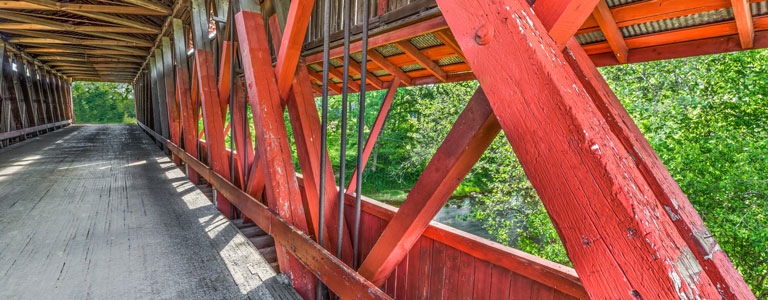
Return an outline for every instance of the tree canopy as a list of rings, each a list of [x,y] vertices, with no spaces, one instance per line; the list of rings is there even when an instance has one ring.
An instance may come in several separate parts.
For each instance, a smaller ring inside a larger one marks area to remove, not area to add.
[[[75,117],[77,123],[96,123],[100,124],[115,123],[135,123],[135,110],[131,85],[123,83],[99,82],[86,82],[78,81],[73,83],[71,88],[74,107]]]

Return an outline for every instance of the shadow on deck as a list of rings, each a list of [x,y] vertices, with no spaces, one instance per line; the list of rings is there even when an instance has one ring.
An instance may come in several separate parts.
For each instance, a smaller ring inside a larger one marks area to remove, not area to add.
[[[0,298],[7,299],[99,299],[115,297],[137,299],[294,299],[299,297],[275,272],[261,254],[233,224],[219,213],[206,196],[184,177],[183,173],[149,140],[136,125],[76,125],[0,150],[0,290]]]

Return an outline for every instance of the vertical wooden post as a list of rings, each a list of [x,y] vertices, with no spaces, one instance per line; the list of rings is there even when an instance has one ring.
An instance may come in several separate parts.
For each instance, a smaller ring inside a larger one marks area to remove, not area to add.
[[[180,134],[179,109],[176,92],[173,69],[173,60],[171,50],[170,37],[161,37],[162,51],[162,55],[164,80],[165,96],[167,107],[167,115],[169,126],[170,139],[174,144],[179,145],[180,143]],[[177,165],[181,165],[181,160],[173,154],[174,161]]]
[[[11,112],[11,104],[10,95],[8,91],[9,84],[7,80],[8,72],[10,72],[10,65],[7,61],[7,52],[4,44],[0,49],[0,123],[0,129],[4,132],[11,131],[11,121],[12,117]]]
[[[39,113],[42,117],[43,124],[49,124],[49,105],[45,102],[47,102],[47,98],[45,94],[44,90],[42,86],[43,84],[44,78],[37,66],[33,66],[33,72],[32,77],[35,82],[35,87],[36,93],[38,97],[39,109]]]
[[[16,71],[11,71],[14,93],[16,99],[15,104],[15,109],[18,113],[18,118],[16,119],[18,123],[18,129],[26,128],[29,127],[29,121],[27,117],[27,111],[25,105],[25,98],[24,93],[22,89],[19,77],[19,73],[23,71],[23,64],[19,62],[19,60],[14,57],[13,63],[16,65]],[[20,138],[24,139],[27,137],[23,136]]]
[[[216,84],[216,76],[214,70],[214,61],[208,38],[208,13],[204,0],[192,0],[192,22],[193,40],[195,48],[195,65],[198,84],[198,90],[203,112],[203,120],[206,142],[208,163],[216,173],[231,181],[230,170],[225,143],[223,119],[224,113],[220,104],[220,99]],[[228,200],[221,195],[217,195],[217,205],[219,210],[228,217],[232,217],[232,207]]]
[[[279,93],[267,41],[265,28],[260,10],[255,1],[244,0],[239,2],[240,6],[235,16],[235,22],[240,42],[240,48],[249,100],[252,108],[257,141],[257,147],[264,174],[268,203],[282,217],[289,221],[300,230],[309,232],[291,156]],[[316,279],[281,246],[278,253],[281,270],[288,270],[297,291],[306,299],[314,299]]]
[[[160,134],[167,139],[170,139],[169,124],[169,118],[167,92],[165,85],[166,77],[164,73],[163,56],[162,50],[157,47],[154,51],[156,79],[156,84],[155,86],[158,97],[158,110],[160,118]]]
[[[172,21],[174,41],[176,73],[176,90],[181,108],[180,114],[184,138],[184,150],[194,157],[198,158],[197,147],[197,121],[198,119],[196,99],[192,98],[190,91],[189,71],[187,60],[187,41],[185,37],[183,24],[180,19],[174,18]],[[190,167],[187,171],[187,175],[191,182],[195,184],[200,184],[200,179],[198,173]]]
[[[571,69],[553,41],[545,36],[546,30],[527,4],[519,0],[488,2],[472,0],[437,0],[438,4],[488,98],[490,104],[528,176],[541,198],[586,289],[592,298],[720,298],[718,288],[696,259],[692,251],[675,227],[673,217],[666,213],[622,143],[611,131],[607,122]]]
[[[149,59],[148,64],[150,71],[149,85],[148,86],[150,90],[150,95],[152,111],[152,118],[153,122],[151,128],[156,132],[161,132],[161,125],[159,110],[159,99],[157,87],[157,70],[156,60],[154,56],[150,55]]]
[[[27,61],[22,59],[21,62],[20,69],[22,75],[21,79],[23,82],[23,88],[26,100],[25,103],[26,109],[28,112],[30,123],[30,127],[35,127],[41,125],[38,116],[38,108],[36,96],[32,88],[31,77],[33,73]]]

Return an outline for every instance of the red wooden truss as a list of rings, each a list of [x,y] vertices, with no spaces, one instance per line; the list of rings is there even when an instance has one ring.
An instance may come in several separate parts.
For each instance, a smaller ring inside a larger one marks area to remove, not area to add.
[[[315,97],[321,95],[324,70],[330,76],[329,93],[340,94],[345,76],[340,22],[332,21],[329,69],[323,70],[322,1],[302,0],[129,1],[134,5],[111,5],[34,0],[2,2],[0,31],[3,35],[0,75],[0,145],[67,125],[73,119],[70,80],[132,81],[139,125],[152,136],[196,184],[211,184],[216,191],[216,205],[226,217],[244,216],[275,238],[279,269],[289,275],[295,289],[306,299],[315,299],[318,279],[334,294],[346,299],[706,299],[756,299],[601,75],[595,67],[767,47],[768,0],[652,0],[630,1],[598,0],[448,0],[426,1],[372,0],[367,68],[362,65],[361,16],[353,18],[348,71],[349,91],[387,90],[363,149],[363,170],[400,87],[478,79],[478,88],[398,210],[363,196],[358,253],[353,248],[355,181],[350,182],[341,203],[331,160],[322,161],[321,122]],[[568,268],[436,223],[432,220],[500,131],[504,133],[545,206],[575,268]],[[292,137],[302,175],[296,172],[290,142]],[[92,26],[76,20],[81,17],[113,25]],[[341,8],[341,0],[330,0],[333,7]],[[324,190],[324,207],[320,207],[320,190]],[[357,269],[352,262],[355,255],[361,258]],[[346,212],[339,221],[339,207]]]

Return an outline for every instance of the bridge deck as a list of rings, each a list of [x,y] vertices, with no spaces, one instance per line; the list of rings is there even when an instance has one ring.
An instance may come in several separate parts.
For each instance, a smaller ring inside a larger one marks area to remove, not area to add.
[[[78,125],[54,132],[0,151],[0,299],[101,299],[115,297],[133,299],[296,299],[298,295],[278,277],[258,251],[210,202],[135,125]]]

